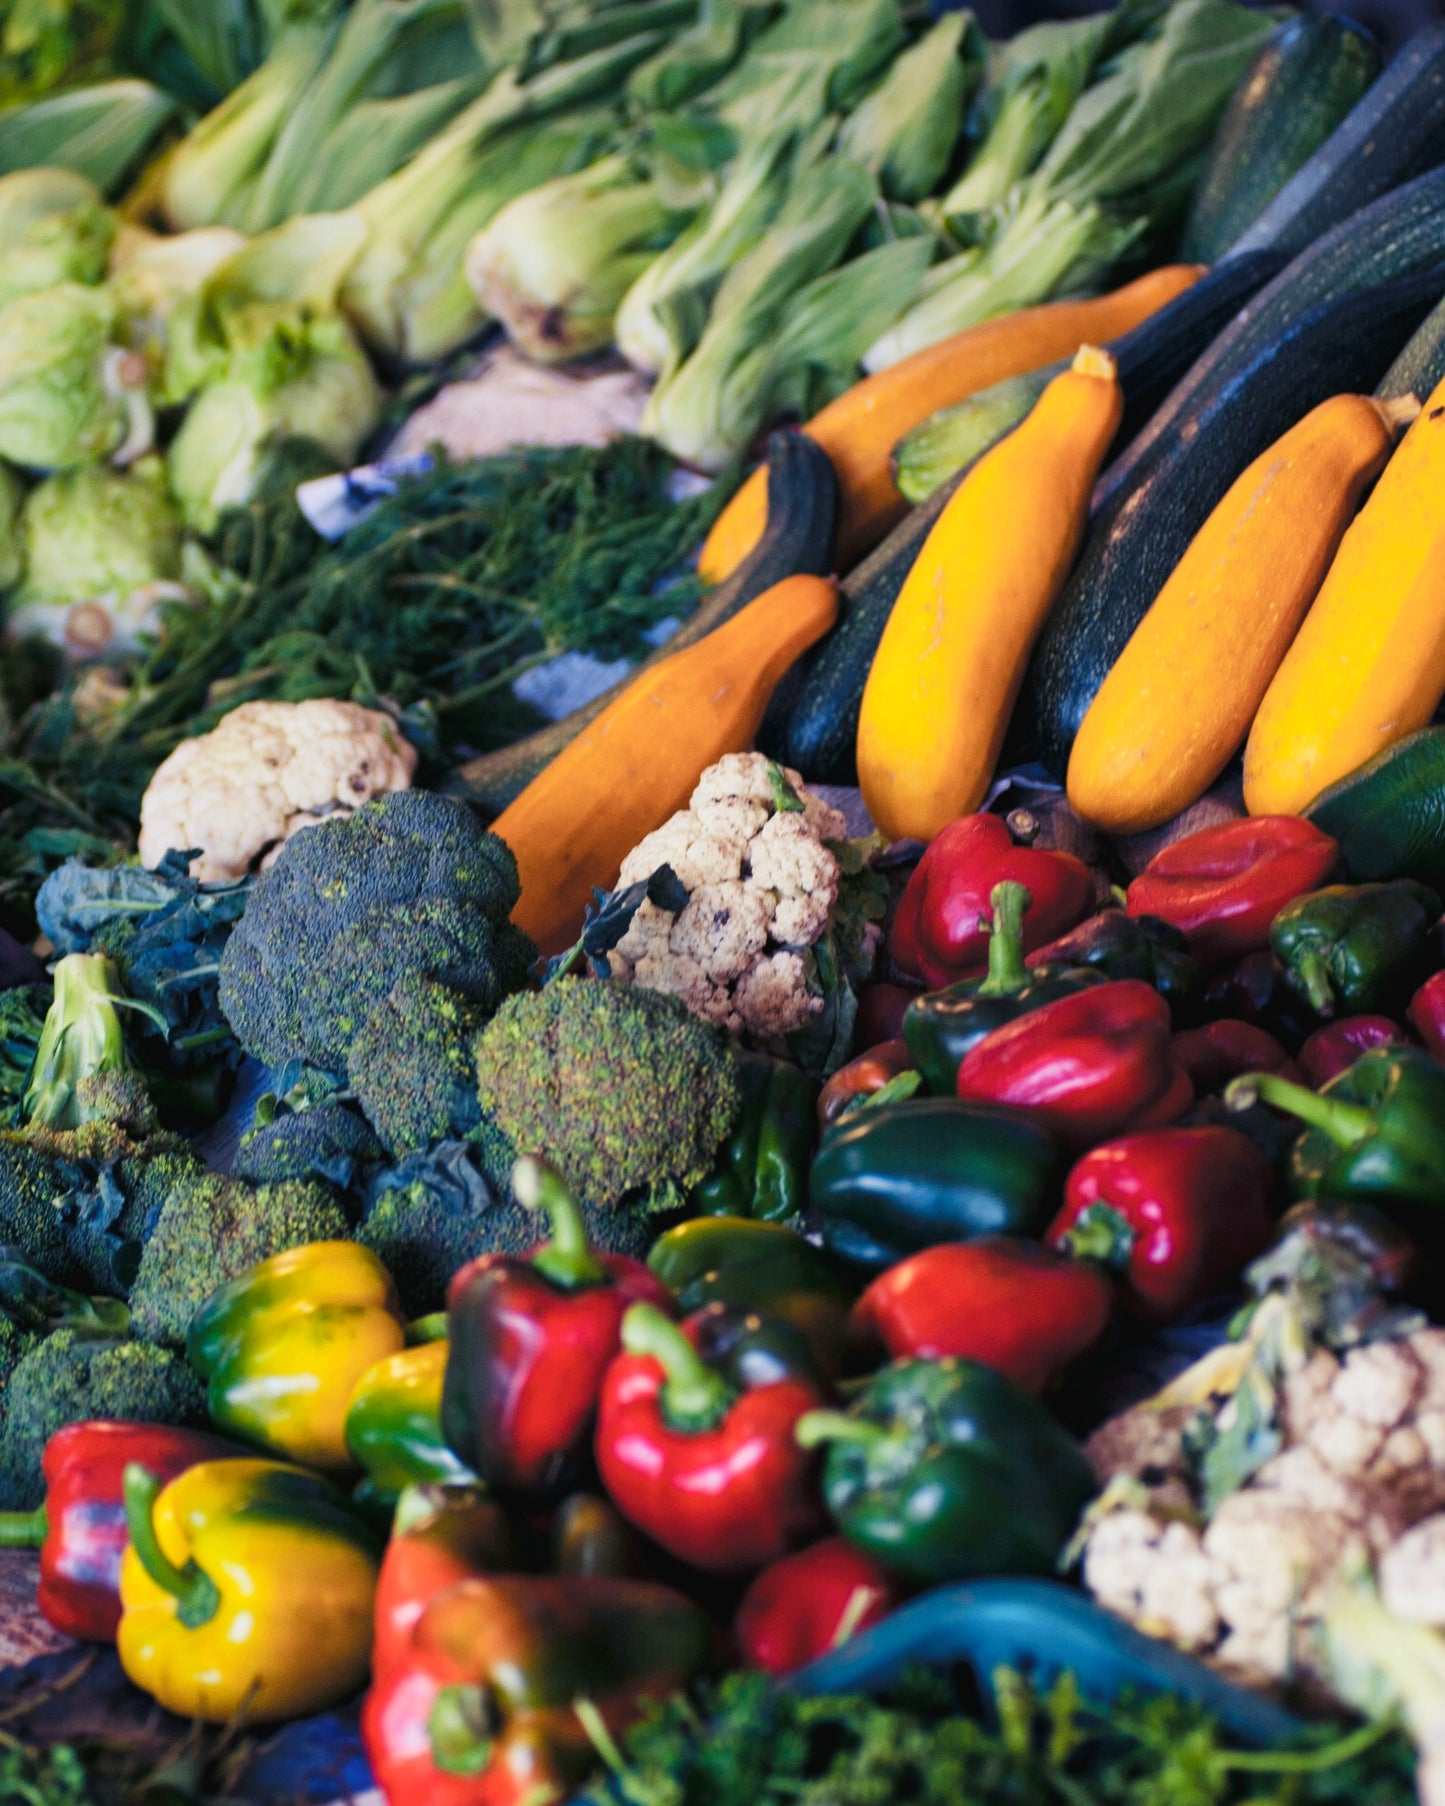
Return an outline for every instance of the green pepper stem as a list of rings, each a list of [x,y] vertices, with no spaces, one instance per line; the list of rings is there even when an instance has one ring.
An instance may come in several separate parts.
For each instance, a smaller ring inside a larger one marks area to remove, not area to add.
[[[1295,974],[1304,988],[1307,1001],[1316,1013],[1325,1017],[1334,1016],[1336,1001],[1327,962],[1319,951],[1311,951],[1302,955],[1294,965]]]
[[[1014,881],[1004,881],[994,886],[990,894],[992,917],[988,948],[988,972],[976,995],[988,997],[1011,995],[1022,989],[1029,980],[1024,957],[1023,932],[1024,915],[1032,902],[1031,894],[1024,885]]]
[[[48,1518],[46,1506],[42,1505],[31,1512],[16,1511],[0,1513],[0,1548],[37,1548],[43,1543],[48,1532]]]
[[[405,1326],[405,1337],[407,1345],[411,1347],[420,1346],[447,1339],[449,1332],[449,1319],[447,1311],[441,1310],[409,1321]]]
[[[1059,1239],[1059,1243],[1073,1259],[1097,1262],[1116,1271],[1126,1267],[1137,1239],[1136,1232],[1123,1213],[1108,1203],[1097,1202],[1087,1206]]]
[[[442,1773],[467,1777],[481,1776],[490,1764],[498,1722],[494,1703],[488,1688],[475,1684],[453,1684],[440,1688],[429,1716],[427,1728],[433,1764]]]
[[[736,1395],[726,1381],[708,1366],[681,1329],[655,1306],[641,1303],[630,1306],[622,1321],[621,1342],[627,1353],[649,1356],[662,1366],[665,1377],[659,1398],[665,1421],[675,1429],[698,1432],[713,1428],[722,1420]]]
[[[145,1572],[154,1583],[178,1601],[177,1619],[188,1629],[197,1629],[210,1621],[220,1608],[220,1593],[215,1583],[191,1558],[183,1568],[176,1565],[162,1549],[154,1527],[154,1505],[162,1489],[162,1481],[139,1463],[128,1463],[123,1473],[123,1491],[129,1540]]]
[[[800,1447],[807,1449],[838,1443],[873,1446],[888,1439],[892,1433],[886,1426],[840,1411],[821,1409],[806,1413],[800,1417],[795,1427],[795,1439]]]
[[[1342,1148],[1351,1148],[1364,1140],[1377,1128],[1376,1118],[1367,1107],[1319,1094],[1274,1074],[1258,1073],[1238,1077],[1225,1089],[1224,1100],[1227,1108],[1240,1112],[1258,1101],[1287,1113],[1324,1132]]]
[[[531,1263],[544,1277],[567,1290],[606,1283],[609,1273],[591,1248],[580,1209],[559,1173],[546,1163],[525,1156],[515,1163],[512,1175],[513,1190],[519,1202],[528,1209],[545,1211],[551,1229],[548,1241],[531,1256]]]

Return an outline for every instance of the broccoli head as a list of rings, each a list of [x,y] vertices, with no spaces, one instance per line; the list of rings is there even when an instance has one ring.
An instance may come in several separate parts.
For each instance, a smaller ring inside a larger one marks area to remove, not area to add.
[[[51,988],[47,985],[20,985],[0,993],[0,1123],[9,1126],[21,1120],[20,1104],[33,1066],[51,999]]]
[[[477,1126],[480,1114],[476,1096],[475,1041],[486,1020],[485,1012],[456,990],[423,973],[408,972],[370,1012],[350,1050],[348,1074],[357,1099],[389,1153],[397,1156],[449,1138],[464,1137]]]
[[[61,1328],[24,1353],[9,1378],[0,1438],[0,1503],[7,1509],[33,1509],[45,1498],[41,1460],[48,1437],[68,1423],[95,1418],[158,1424],[188,1424],[205,1422],[205,1387],[183,1359],[171,1351],[127,1340],[85,1337]]]
[[[677,1208],[707,1173],[740,1111],[742,1095],[736,1060],[725,1037],[696,1018],[677,997],[590,978],[569,978],[506,1001],[477,1041],[478,1096],[483,1116],[517,1154],[530,1154],[555,1166],[584,1207],[609,1207],[634,1201],[653,1209]],[[601,1244],[616,1245],[605,1233]]]
[[[243,917],[228,941],[221,963],[220,1004],[245,1049],[271,1066],[298,1058],[329,1072],[345,1074],[352,1045],[369,1013],[407,973],[421,973],[447,983],[486,1015],[524,981],[536,949],[508,919],[520,893],[515,859],[502,842],[484,830],[465,804],[425,791],[404,791],[377,798],[351,814],[328,819],[287,841],[273,867],[256,881]]]
[[[116,965],[102,954],[65,955],[55,966],[53,999],[46,1015],[21,1105],[23,1118],[44,1128],[67,1129],[92,1121],[119,1121],[141,1130],[155,1125],[155,1115],[143,1077],[128,1056],[121,1020],[123,1008],[148,1009],[126,998]]]
[[[130,1299],[134,1334],[146,1340],[182,1348],[194,1312],[221,1286],[272,1255],[309,1242],[348,1239],[350,1228],[335,1195],[322,1184],[296,1181],[256,1187],[238,1179],[201,1172],[175,1187],[165,1202],[141,1257]]]
[[[255,1184],[274,1184],[292,1180],[320,1179],[345,1194],[360,1188],[370,1170],[384,1163],[385,1151],[365,1118],[345,1104],[329,1100],[301,1110],[281,1109],[273,1114],[258,1109],[256,1122],[239,1143],[232,1169],[235,1176]]]

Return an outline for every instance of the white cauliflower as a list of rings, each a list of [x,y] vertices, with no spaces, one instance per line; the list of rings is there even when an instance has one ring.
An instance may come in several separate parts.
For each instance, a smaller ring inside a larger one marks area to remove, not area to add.
[[[694,1013],[717,1026],[768,1043],[800,1030],[825,1008],[825,996],[811,983],[810,951],[827,935],[844,876],[839,859],[828,843],[847,839],[843,816],[805,788],[796,772],[780,768],[759,753],[729,754],[702,774],[687,807],[643,840],[623,861],[617,888],[643,882],[664,865],[670,866],[689,896],[678,914],[645,900],[607,962],[611,978],[679,995]]]
[[[142,801],[139,849],[142,864],[154,868],[170,850],[202,850],[190,873],[205,883],[233,879],[269,864],[290,835],[331,815],[351,812],[379,794],[410,788],[417,755],[388,716],[347,701],[318,699],[295,703],[258,701],[244,704],[229,713],[211,733],[182,742],[155,772]]]

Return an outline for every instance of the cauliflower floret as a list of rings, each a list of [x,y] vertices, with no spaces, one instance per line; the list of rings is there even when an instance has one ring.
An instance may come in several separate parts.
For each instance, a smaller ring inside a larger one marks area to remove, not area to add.
[[[1208,1647],[1216,1641],[1221,1627],[1210,1589],[1211,1569],[1194,1526],[1181,1522],[1162,1522],[1143,1510],[1123,1509],[1104,1517],[1090,1537],[1085,1556],[1085,1583],[1103,1605],[1147,1630],[1191,1651]]]
[[[740,980],[736,994],[738,1012],[753,1032],[765,1037],[793,1032],[823,1007],[823,998],[807,994],[805,962],[799,954],[789,951],[779,951],[770,954],[751,968]]]
[[[331,814],[350,813],[379,794],[410,788],[417,757],[388,716],[344,700],[319,699],[295,703],[252,701],[232,710],[211,733],[182,742],[156,771],[142,801],[139,848],[142,864],[154,868],[169,850],[201,849],[201,857],[191,864],[192,875],[207,883],[239,877],[267,862],[293,833]]]
[[[1363,1423],[1386,1431],[1406,1419],[1421,1388],[1422,1371],[1408,1344],[1383,1341],[1365,1345],[1353,1351],[1331,1386],[1331,1397],[1338,1408]]]
[[[1380,1594],[1385,1606],[1398,1617],[1445,1628],[1445,1515],[1436,1515],[1423,1520],[1398,1539],[1382,1556],[1378,1571]]]
[[[775,903],[770,893],[738,880],[730,883],[705,885],[694,891],[683,911],[674,919],[667,942],[674,953],[696,962],[710,981],[721,983],[740,978],[767,944]]]

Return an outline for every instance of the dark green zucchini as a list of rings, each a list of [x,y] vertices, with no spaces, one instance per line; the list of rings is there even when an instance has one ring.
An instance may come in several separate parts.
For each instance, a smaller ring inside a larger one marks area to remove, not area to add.
[[[1329,138],[1379,75],[1382,60],[1373,37],[1343,17],[1301,14],[1284,22],[1267,42],[1224,113],[1195,193],[1178,251],[1182,259],[1213,264],[1233,245],[1289,180]]]
[[[797,432],[773,433],[768,449],[768,510],[766,527],[756,547],[732,575],[712,590],[671,638],[637,668],[643,669],[700,640],[778,582],[795,574],[826,576],[834,566],[838,502],[836,477],[827,454],[812,440]],[[495,818],[633,680],[634,672],[586,705],[507,747],[481,756],[456,769],[445,787]]]
[[[1370,203],[1445,159],[1445,25],[1433,24],[1410,39],[1371,88],[1305,165],[1290,179],[1230,251],[1270,248],[1296,253]]]
[[[1338,841],[1349,879],[1359,882],[1410,878],[1437,887],[1445,885],[1445,727],[1432,727],[1407,737],[1322,793],[1305,812],[1307,818]]]
[[[1378,387],[1377,393],[1382,399],[1393,400],[1413,392],[1423,403],[1445,378],[1445,301],[1441,302],[1427,317],[1411,338]]]
[[[1197,531],[1237,476],[1310,409],[1334,393],[1371,389],[1445,286],[1445,214],[1441,209],[1438,261],[1385,283],[1330,295],[1291,317],[1242,364],[1235,359],[1219,380],[1209,384],[1136,470],[1131,484],[1096,517],[1082,555],[1043,632],[1022,695],[1023,726],[1033,728],[1045,766],[1062,778],[1079,725],[1101,684]]]

